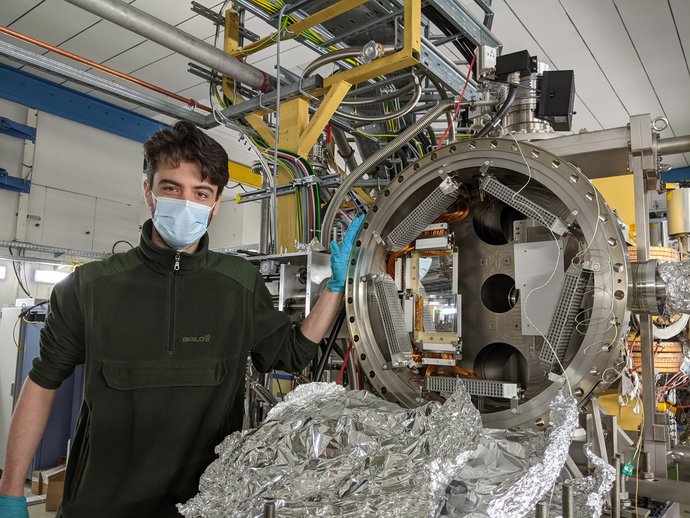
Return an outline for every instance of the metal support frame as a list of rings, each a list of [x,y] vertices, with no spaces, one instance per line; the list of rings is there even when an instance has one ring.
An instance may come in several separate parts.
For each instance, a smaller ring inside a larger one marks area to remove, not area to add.
[[[167,126],[159,121],[143,116],[102,100],[97,99],[4,65],[0,65],[0,97],[68,119],[140,142],[146,141],[153,133]],[[0,55],[8,44],[0,41]],[[125,86],[117,85],[124,90]]]
[[[649,192],[656,186],[657,174],[657,155],[653,140],[654,136],[650,114],[631,116],[630,127],[630,154],[629,161],[634,180],[635,202],[635,214],[637,238],[637,262],[645,262],[650,259],[649,218]],[[651,470],[657,478],[667,478],[666,442],[665,438],[667,433],[665,426],[656,424],[656,382],[654,374],[653,351],[653,330],[652,315],[640,313],[639,318],[642,371],[643,405],[644,418],[642,431],[644,450],[650,454]]]
[[[0,167],[0,189],[3,189],[15,192],[24,193],[30,193],[31,182],[27,180],[17,177],[9,175],[9,173],[4,169]]]
[[[0,134],[6,135],[35,142],[36,138],[36,129],[30,126],[18,123],[6,117],[0,117]]]

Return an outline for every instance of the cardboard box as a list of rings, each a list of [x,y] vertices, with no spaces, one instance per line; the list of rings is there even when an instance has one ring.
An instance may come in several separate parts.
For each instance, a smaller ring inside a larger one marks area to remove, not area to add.
[[[31,483],[31,490],[32,494],[37,495],[41,495],[45,494],[44,487],[43,489],[42,471],[38,470],[32,472]]]
[[[56,511],[60,504],[63,496],[65,473],[66,469],[65,466],[60,466],[42,471],[42,480],[46,495],[46,511]]]

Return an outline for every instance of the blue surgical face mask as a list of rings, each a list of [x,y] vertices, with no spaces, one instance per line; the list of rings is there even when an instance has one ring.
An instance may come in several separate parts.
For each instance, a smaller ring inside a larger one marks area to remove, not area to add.
[[[152,192],[151,194],[156,203],[153,215],[153,224],[161,237],[172,249],[181,250],[194,244],[205,234],[208,225],[210,212],[215,207],[215,203],[211,207],[201,204],[185,200],[163,197],[156,197]]]

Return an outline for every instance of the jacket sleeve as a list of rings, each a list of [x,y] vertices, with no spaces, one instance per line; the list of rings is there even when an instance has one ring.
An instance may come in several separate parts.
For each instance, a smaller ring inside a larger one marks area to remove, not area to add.
[[[85,353],[85,345],[84,320],[77,294],[78,286],[78,271],[69,276],[54,287],[50,300],[50,310],[40,336],[40,355],[33,360],[32,368],[29,373],[30,379],[40,386],[47,389],[57,389],[65,379],[71,375],[76,365],[84,363]]]
[[[284,313],[274,309],[271,295],[266,287],[261,275],[257,272],[254,291],[252,308],[253,344],[251,351],[252,360],[259,371],[266,372],[274,368],[290,372],[302,370],[318,351],[318,344],[311,341],[304,336],[297,325]]]

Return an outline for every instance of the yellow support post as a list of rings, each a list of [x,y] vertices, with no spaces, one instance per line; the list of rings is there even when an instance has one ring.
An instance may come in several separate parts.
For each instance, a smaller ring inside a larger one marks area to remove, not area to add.
[[[279,134],[279,147],[288,151],[297,153],[300,145],[300,140],[309,123],[309,106],[308,99],[304,97],[298,97],[282,103],[280,107]]]
[[[224,51],[231,54],[239,47],[239,14],[230,8],[225,14]],[[255,113],[244,117],[250,126],[257,132],[267,145],[273,147],[275,143],[273,132],[264,121],[260,115]],[[234,92],[234,81],[226,76],[224,76],[222,82],[223,93],[235,104],[240,104],[245,100]]]
[[[342,101],[349,91],[351,87],[350,83],[340,82],[330,88],[321,103],[319,107],[312,117],[306,129],[299,138],[298,151],[299,155],[306,157]]]

